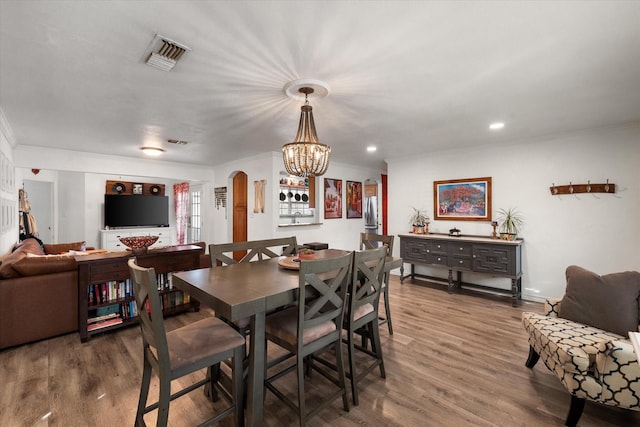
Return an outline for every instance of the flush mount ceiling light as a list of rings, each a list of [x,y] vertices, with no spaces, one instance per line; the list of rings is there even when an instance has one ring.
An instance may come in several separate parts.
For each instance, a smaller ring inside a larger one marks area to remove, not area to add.
[[[146,155],[153,156],[158,156],[162,154],[165,150],[161,148],[157,147],[142,147],[141,149]]]
[[[489,129],[494,130],[498,130],[504,128],[505,124],[502,122],[495,122],[491,124],[490,123]]]
[[[287,172],[292,175],[302,177],[312,177],[324,175],[328,167],[331,149],[328,145],[320,143],[317,136],[311,106],[307,97],[315,92],[321,96],[328,96],[329,87],[326,83],[316,80],[299,80],[288,83],[283,90],[289,97],[299,97],[304,95],[305,104],[301,106],[301,112],[298,130],[294,141],[282,147],[284,165]]]
[[[151,44],[151,51],[146,60],[146,64],[167,72],[173,69],[177,62],[186,51],[190,51],[191,49],[180,43],[176,42],[158,34],[157,33]]]

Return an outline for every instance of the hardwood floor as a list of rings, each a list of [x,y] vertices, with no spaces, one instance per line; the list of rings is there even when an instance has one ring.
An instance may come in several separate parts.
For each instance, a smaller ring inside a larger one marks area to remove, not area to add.
[[[531,371],[524,366],[528,351],[527,339],[520,322],[521,311],[542,311],[542,304],[524,302],[522,307],[513,308],[507,299],[469,293],[448,294],[442,285],[401,283],[394,276],[390,285],[394,335],[389,337],[385,326],[381,331],[387,378],[382,380],[375,370],[360,383],[360,405],[344,413],[340,398],[310,421],[313,426],[562,426],[568,410],[570,398],[560,383],[541,362]],[[98,335],[82,345],[76,333],[0,352],[0,426],[133,426],[141,373],[141,349],[139,328],[131,327],[117,332]],[[172,402],[169,419],[171,426],[193,425],[211,415],[221,404],[210,404],[199,390]],[[613,408],[587,402],[579,426],[625,426],[640,425],[640,413]],[[265,403],[265,426],[297,425],[295,415],[268,392]],[[167,328],[171,329],[212,314],[208,309],[195,313],[188,313],[167,319]],[[324,384],[318,374],[307,382],[311,393],[322,393]],[[295,385],[295,374],[285,380],[292,390]],[[148,425],[155,423],[155,413],[145,416]],[[151,393],[157,392],[157,381],[153,380]],[[231,426],[231,421],[227,420],[220,425]]]

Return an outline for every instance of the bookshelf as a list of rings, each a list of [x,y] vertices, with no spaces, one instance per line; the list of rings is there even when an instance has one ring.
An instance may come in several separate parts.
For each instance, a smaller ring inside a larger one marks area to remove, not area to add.
[[[92,335],[118,329],[138,322],[135,303],[127,263],[132,256],[130,252],[122,251],[98,254],[77,256],[75,258],[78,265],[78,322],[81,341],[86,342]],[[145,267],[154,267],[158,276],[159,290],[163,303],[165,316],[184,312],[191,309],[198,311],[199,303],[171,285],[171,273],[181,271],[199,268],[202,248],[194,245],[181,245],[149,250],[147,254],[136,256],[138,264]]]

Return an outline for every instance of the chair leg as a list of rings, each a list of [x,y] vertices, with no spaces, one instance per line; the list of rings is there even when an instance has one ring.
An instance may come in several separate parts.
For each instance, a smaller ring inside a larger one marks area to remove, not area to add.
[[[215,386],[220,379],[220,364],[218,364],[211,366],[207,368],[206,377],[209,381],[204,387],[204,395],[214,402],[217,402],[219,399],[218,391]]]
[[[386,378],[386,375],[384,365],[380,335],[379,330],[379,324],[375,321],[370,323],[369,327],[372,338],[372,347],[378,360],[381,378]]]
[[[168,423],[169,408],[171,397],[171,382],[170,378],[164,378],[164,374],[160,373],[159,374],[160,385],[159,390],[159,397],[157,413],[157,420],[156,427],[166,427]]]
[[[298,381],[298,401],[299,421],[300,427],[305,427],[306,415],[305,399],[304,390],[304,373],[305,367],[304,363],[304,359],[299,352],[296,356],[297,360],[297,368],[296,366]]]
[[[335,348],[336,360],[337,372],[340,386],[342,390],[343,407],[346,412],[350,410],[346,386],[346,381],[344,365],[343,356],[342,351],[341,340],[336,341],[334,346]]]
[[[152,368],[145,358],[143,364],[144,364],[138,405],[136,417],[136,426],[145,426],[144,417],[145,410],[149,392],[151,375],[152,375]]]
[[[347,341],[348,347],[349,376],[351,382],[351,386],[352,396],[354,406],[358,406],[359,404],[356,380],[357,376],[355,366],[355,357],[354,332],[349,330],[348,331]]]
[[[575,427],[577,424],[582,414],[585,404],[585,399],[577,397],[573,395],[571,397],[571,405],[566,420],[565,425],[568,427]]]
[[[525,364],[525,366],[529,368],[533,368],[535,366],[539,359],[539,354],[534,350],[532,346],[531,347],[530,345],[528,358]]]
[[[391,318],[389,298],[389,294],[388,289],[389,289],[388,276],[387,276],[385,285],[383,291],[384,302],[385,306],[385,310],[386,322],[388,327],[388,331],[390,335],[393,335],[393,330]]]

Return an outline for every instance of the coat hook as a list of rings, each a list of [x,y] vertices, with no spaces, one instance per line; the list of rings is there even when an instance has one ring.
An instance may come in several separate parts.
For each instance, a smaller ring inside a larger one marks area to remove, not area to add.
[[[588,183],[586,188],[587,192],[591,192],[590,180],[588,180]]]
[[[570,180],[569,187],[569,193],[571,193],[571,195],[574,191],[573,186],[572,188],[572,183]]]
[[[552,183],[552,191],[555,196],[558,192],[558,188],[555,185],[555,183]]]
[[[606,184],[604,188],[605,192],[609,192],[609,180],[608,178]]]

